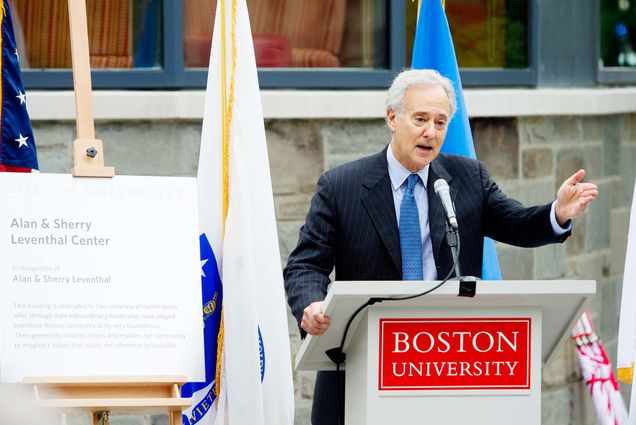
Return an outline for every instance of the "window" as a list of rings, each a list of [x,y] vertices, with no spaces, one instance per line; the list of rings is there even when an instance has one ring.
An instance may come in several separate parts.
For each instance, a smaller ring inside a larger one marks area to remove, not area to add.
[[[445,8],[456,52],[458,63],[462,71],[462,81],[470,85],[481,84],[533,84],[535,80],[533,69],[533,53],[530,47],[532,39],[529,29],[530,12],[534,6],[530,0],[445,0]],[[407,42],[412,46],[417,16],[417,2],[411,2],[407,7]],[[412,53],[408,51],[409,59]]]
[[[386,87],[395,73],[408,64],[406,47],[411,45],[416,15],[417,1],[408,0],[247,0],[255,47],[261,87],[318,88],[363,88]],[[86,0],[88,17],[93,86],[97,88],[181,88],[205,86],[216,0]],[[447,13],[454,36],[464,84],[533,84],[534,58],[532,37],[529,30],[537,0],[446,0]],[[66,0],[12,0],[25,82],[28,88],[71,88],[72,83]]]
[[[399,30],[404,26],[404,3],[400,1],[366,0],[247,0],[254,42],[256,59],[259,70],[259,80],[262,87],[316,88],[363,87],[385,87],[394,73],[404,66],[404,32]],[[205,66],[207,69],[216,0],[183,0],[183,40],[184,86],[202,86],[205,82]]]
[[[636,82],[636,52],[634,48],[636,44],[636,4],[629,0],[600,0],[600,36],[599,81],[609,83]]]
[[[377,32],[386,37],[386,19],[376,22],[375,16],[386,16],[385,5],[371,0],[305,0],[301,1],[271,0],[247,0],[254,43],[256,60],[258,68],[387,68],[386,56],[374,38]],[[184,60],[186,67],[208,67],[216,0],[183,0]]]
[[[92,68],[115,68],[119,69],[140,68],[161,68],[161,44],[160,32],[161,18],[158,0],[145,0],[132,2],[128,0],[88,0],[86,3],[89,39],[90,62]],[[13,23],[20,52],[20,61],[22,69],[55,69],[71,67],[71,48],[67,0],[14,0],[12,12]]]

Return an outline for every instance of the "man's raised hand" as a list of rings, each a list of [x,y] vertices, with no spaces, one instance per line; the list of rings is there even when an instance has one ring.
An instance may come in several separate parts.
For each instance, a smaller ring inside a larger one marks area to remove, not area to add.
[[[589,203],[595,200],[598,193],[598,189],[596,185],[591,183],[580,183],[585,175],[585,170],[581,169],[564,181],[557,193],[556,208],[556,219],[560,226],[564,227],[568,220],[574,219],[580,216],[586,209]]]

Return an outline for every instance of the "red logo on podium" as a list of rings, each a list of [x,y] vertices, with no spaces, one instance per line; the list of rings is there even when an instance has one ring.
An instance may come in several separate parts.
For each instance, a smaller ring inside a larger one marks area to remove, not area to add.
[[[379,390],[423,390],[530,389],[530,354],[531,318],[419,318],[415,319],[380,319]]]

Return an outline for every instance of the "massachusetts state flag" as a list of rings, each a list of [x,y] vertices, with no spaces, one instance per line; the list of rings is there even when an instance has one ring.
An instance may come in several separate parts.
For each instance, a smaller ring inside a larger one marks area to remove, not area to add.
[[[0,132],[0,171],[23,172],[30,172],[38,169],[35,143],[27,110],[26,96],[20,73],[19,59],[8,0],[3,0],[0,9],[1,30],[0,35],[1,54],[0,59],[0,72],[1,78],[0,95],[1,99],[0,108],[1,127]]]
[[[636,361],[636,188],[635,190],[632,199],[626,256],[623,280],[618,339],[617,366],[618,370],[618,378],[622,381],[632,384],[629,419],[629,425],[636,425],[636,380],[634,380],[634,365]]]
[[[183,421],[185,425],[208,424],[292,425],[294,416],[294,400],[288,326],[265,133],[249,17],[245,0],[218,0],[207,85],[198,173],[203,300],[206,346],[206,382],[186,385],[182,392],[184,396],[193,396],[193,407],[183,412]]]
[[[448,23],[441,0],[421,0],[412,57],[412,68],[417,69],[433,69],[452,81],[455,89],[457,104],[457,111],[450,123],[445,141],[440,152],[476,158],[475,151],[467,111],[464,100],[461,81],[453,43]],[[494,242],[488,238],[484,238],[484,245],[482,275],[483,280],[501,280],[501,275],[495,249]]]

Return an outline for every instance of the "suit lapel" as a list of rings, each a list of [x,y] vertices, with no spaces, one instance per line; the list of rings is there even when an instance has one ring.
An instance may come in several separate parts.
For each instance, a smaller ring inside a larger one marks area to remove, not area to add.
[[[435,192],[434,188],[434,184],[437,179],[444,179],[449,185],[451,198],[454,204],[458,192],[457,188],[451,183],[452,177],[441,163],[440,159],[436,159],[430,165],[427,187],[427,191],[429,210],[429,228],[431,235],[431,239],[436,266],[438,265],[446,228],[445,224],[446,220],[445,213],[441,202]]]
[[[387,249],[400,275],[402,274],[401,259],[401,254],[398,229],[391,184],[388,172],[386,148],[376,156],[376,160],[372,167],[365,174],[362,180],[362,184],[368,191],[362,196],[361,200],[374,225],[375,228]]]

